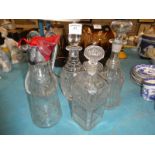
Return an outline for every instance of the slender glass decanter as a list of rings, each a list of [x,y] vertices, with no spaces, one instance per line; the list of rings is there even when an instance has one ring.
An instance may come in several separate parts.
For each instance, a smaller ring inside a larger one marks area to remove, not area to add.
[[[84,62],[83,66],[84,66],[85,70],[81,71],[74,79],[72,86],[72,95],[71,113],[72,117],[80,126],[86,130],[89,130],[96,126],[102,119],[104,111],[104,106],[106,103],[107,96],[108,90],[108,83],[104,80],[103,79],[99,73],[98,68],[98,61],[103,58],[105,53],[103,49],[98,46],[92,45],[90,46],[89,46],[85,49],[84,54],[88,61]]]
[[[79,51],[80,51],[83,49],[79,46],[68,46],[65,48],[69,51],[69,55],[68,60],[66,64],[63,68],[61,74],[60,80],[61,84],[61,88],[64,95],[70,102],[71,98],[72,100],[71,89],[72,82],[74,78],[77,74],[77,73],[81,71],[82,67],[82,66],[79,60]]]
[[[42,54],[37,46],[31,46],[28,51],[29,53],[29,68],[26,76],[25,83],[25,87],[27,94],[28,97],[30,110],[33,122],[39,127],[50,127],[56,124],[59,120],[61,116],[61,109],[59,101],[57,94],[57,81],[56,77],[52,71],[50,59],[50,56],[45,58]],[[46,53],[47,55],[47,50]]]
[[[68,38],[69,44],[70,45],[66,47],[66,50],[69,51],[69,55],[67,63],[65,65],[62,70],[60,77],[60,82],[62,91],[65,97],[70,101],[72,100],[71,88],[74,77],[82,70],[82,66],[80,61],[79,58],[79,53],[82,49],[83,48],[77,45],[80,43],[81,35],[82,34],[78,33],[77,34],[73,32],[74,33],[69,33]],[[75,25],[75,26],[78,24],[74,23],[73,22],[73,26]],[[73,27],[75,28],[77,28],[78,27]]]
[[[106,73],[106,78],[109,84],[109,90],[107,102],[105,106],[105,109],[108,109],[113,108],[119,105],[121,96],[120,98],[121,91],[124,81],[124,77],[120,67],[120,61],[118,57],[118,53],[121,51],[122,45],[126,43],[125,39],[124,41],[123,39],[123,35],[130,30],[131,30],[132,24],[130,21],[120,20],[115,20],[117,21],[113,21],[111,25],[112,29],[116,32],[116,36],[114,40],[111,40],[112,44],[112,51],[111,56],[108,60],[104,69],[104,73]]]

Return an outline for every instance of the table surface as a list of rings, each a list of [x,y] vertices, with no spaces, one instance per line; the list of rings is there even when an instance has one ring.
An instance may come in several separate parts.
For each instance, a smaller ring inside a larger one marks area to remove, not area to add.
[[[62,94],[59,87],[59,97],[63,113],[62,117],[58,123],[54,126],[50,128],[40,128],[34,125],[31,119],[27,97],[24,87],[24,81],[27,68],[27,64],[19,64],[13,65],[12,71],[3,75],[3,79],[0,80],[0,135],[33,135],[37,134],[46,135],[86,135],[92,134],[95,135],[121,135],[125,134],[128,135],[130,134],[135,135],[155,134],[155,116],[154,103],[146,101],[140,96],[140,86],[134,83],[130,77],[130,72],[131,68],[135,65],[144,63],[146,64],[150,63],[149,60],[141,59],[138,54],[134,51],[130,49],[126,49],[126,51],[128,58],[124,60],[121,60],[121,66],[125,76],[125,82],[121,94],[121,104],[117,108],[110,110],[105,110],[102,122],[90,131],[85,131],[77,124],[71,119],[68,102]],[[60,73],[60,69],[56,68],[57,74]]]

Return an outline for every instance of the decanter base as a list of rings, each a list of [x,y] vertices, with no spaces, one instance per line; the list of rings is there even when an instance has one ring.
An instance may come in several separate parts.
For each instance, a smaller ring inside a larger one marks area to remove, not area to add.
[[[120,105],[120,99],[116,101],[111,102],[113,101],[111,101],[106,103],[104,107],[106,110],[110,110],[116,108]]]
[[[71,112],[72,111],[71,115],[72,113],[72,119],[79,124],[82,128],[86,130],[90,130],[96,126],[103,118],[103,112],[104,114],[103,108],[100,108],[102,107],[96,109],[92,111],[87,111],[89,110],[84,109],[81,107],[77,105],[71,104],[72,108]]]

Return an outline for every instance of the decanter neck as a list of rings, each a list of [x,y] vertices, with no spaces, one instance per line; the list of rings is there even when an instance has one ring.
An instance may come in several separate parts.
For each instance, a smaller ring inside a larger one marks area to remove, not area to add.
[[[77,50],[70,50],[69,53],[69,55],[67,63],[78,63],[79,61],[79,51]]]
[[[91,61],[85,61],[87,62],[83,62],[85,63],[83,64],[85,69],[90,76],[92,76],[96,74],[98,66],[98,63],[94,63],[96,64],[89,62]]]
[[[66,48],[69,52],[69,54],[67,62],[64,68],[71,71],[76,71],[81,69],[81,64],[79,58],[79,51],[83,50],[82,49],[82,47],[78,46],[67,46]]]
[[[118,55],[118,53],[112,52],[110,58],[112,60],[119,60]]]
[[[111,67],[109,68],[115,69],[120,67],[120,61],[118,57],[118,53],[112,52],[109,60],[107,61],[107,65],[105,66]]]
[[[115,38],[113,42],[112,43],[112,52],[110,58],[107,63],[107,66],[113,69],[115,68],[119,68],[120,66],[120,62],[118,57],[118,53],[121,51],[122,45],[122,40],[120,40],[116,38],[116,40]]]

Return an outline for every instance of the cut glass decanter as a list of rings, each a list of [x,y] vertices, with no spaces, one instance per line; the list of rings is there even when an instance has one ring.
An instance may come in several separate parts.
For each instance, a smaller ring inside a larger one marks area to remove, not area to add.
[[[72,100],[71,87],[74,77],[82,70],[82,66],[80,61],[79,60],[79,51],[83,50],[82,49],[82,47],[78,46],[68,46],[65,48],[69,51],[69,55],[68,60],[65,66],[63,67],[60,78],[61,86],[62,91],[65,97],[70,101]]]
[[[122,45],[126,43],[125,39],[124,41],[123,39],[123,35],[129,31],[130,29],[131,31],[132,23],[132,22],[124,20],[115,20],[117,21],[113,21],[111,25],[112,29],[116,32],[116,36],[114,40],[111,40],[112,44],[112,51],[111,56],[107,61],[106,65],[103,72],[104,74],[104,76],[107,80],[109,84],[109,90],[107,102],[105,106],[105,109],[110,109],[115,107],[119,105],[120,101],[120,96],[122,87],[124,82],[124,78],[120,65],[120,61],[118,57],[118,53],[121,51]]]
[[[86,48],[84,52],[85,57],[89,60],[85,62],[84,62],[83,66],[85,69],[79,73],[77,75],[74,79],[72,86],[72,96],[71,113],[73,120],[75,120],[80,126],[86,130],[90,130],[91,129],[99,123],[102,119],[103,114],[104,110],[104,106],[106,103],[107,96],[108,90],[108,83],[103,79],[99,73],[98,68],[98,61],[103,58],[105,53],[103,49],[99,46],[91,45]]]
[[[69,51],[69,54],[67,62],[63,68],[60,76],[60,83],[62,91],[65,97],[68,99],[69,102],[69,104],[72,99],[72,95],[71,88],[73,81],[74,77],[82,70],[82,66],[80,61],[79,58],[79,53],[82,49],[82,47],[78,46],[79,42],[80,42],[81,36],[80,34],[75,34],[70,32],[68,35],[69,46],[66,47],[66,50]],[[73,28],[76,28],[76,24],[77,23],[73,23],[73,27],[74,25],[75,24],[75,27]]]

